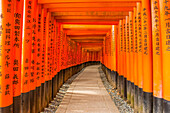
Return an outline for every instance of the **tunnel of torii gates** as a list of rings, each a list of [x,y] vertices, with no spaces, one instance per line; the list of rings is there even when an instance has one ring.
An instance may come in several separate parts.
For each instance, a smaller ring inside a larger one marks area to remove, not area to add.
[[[60,87],[66,80],[86,66],[94,64],[101,64],[103,70],[115,88],[117,88],[121,96],[134,108],[135,112],[154,113],[170,113],[170,24],[170,0],[0,0],[0,113],[36,113],[42,111],[54,97]]]

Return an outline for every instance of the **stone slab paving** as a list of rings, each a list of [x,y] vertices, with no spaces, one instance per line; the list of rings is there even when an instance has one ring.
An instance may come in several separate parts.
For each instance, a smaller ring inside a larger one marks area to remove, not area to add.
[[[100,66],[98,65],[93,65],[95,66],[90,66],[85,68],[85,69],[72,83],[67,91],[65,96],[64,96],[63,100],[60,105],[56,112],[57,113],[119,113],[119,112],[113,101],[112,101],[110,96],[106,90],[101,80],[98,68]]]

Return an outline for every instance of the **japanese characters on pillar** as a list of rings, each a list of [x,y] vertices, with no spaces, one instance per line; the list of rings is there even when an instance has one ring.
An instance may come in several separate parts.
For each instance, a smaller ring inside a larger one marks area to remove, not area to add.
[[[32,36],[31,41],[30,39],[32,45],[31,50],[31,68],[30,83],[30,90],[35,90],[36,86],[36,53],[37,55],[36,51],[37,41],[37,37],[36,32],[37,34],[36,27],[37,27],[36,22],[36,18],[37,12],[36,14],[37,10],[37,4],[36,0],[35,0],[31,3],[34,5],[32,5],[33,7],[31,13],[32,11],[32,24],[31,28],[32,26],[32,30],[31,33],[32,31]]]
[[[122,34],[123,28],[122,29],[123,25],[121,24],[123,24],[122,20],[119,21],[120,27],[119,31],[120,35],[119,33],[120,37],[119,37],[120,51],[120,57],[119,55],[120,61],[120,70],[119,75],[123,75],[123,64],[122,66],[123,62],[123,32]]]
[[[152,53],[151,48],[152,50],[151,45],[152,40],[151,31],[151,21],[150,2],[147,0],[142,0],[142,32],[143,36],[142,34],[143,44],[143,62],[144,60],[143,65],[143,71],[144,77],[143,90],[146,92],[152,92]]]
[[[57,34],[57,72],[61,71],[60,70],[60,65],[59,67],[60,62],[59,64],[60,60],[60,55],[59,57],[60,53],[60,36],[61,28],[61,24],[57,23],[57,29],[58,27]]]
[[[42,33],[43,29],[41,29],[42,25],[41,27],[42,23],[41,24],[42,20],[41,22],[42,14],[41,16],[42,12],[42,8],[41,5],[39,5],[37,6],[36,17],[36,26],[37,24],[36,29],[37,41],[36,39],[37,43],[36,52],[36,63],[35,61],[36,65],[36,69],[35,67],[36,71],[36,85],[37,87],[41,86],[41,82],[42,82],[41,78],[42,70],[42,53],[43,45],[42,41],[43,43],[43,38]]]
[[[67,56],[68,56],[67,53],[67,37],[65,32],[64,41],[64,46],[65,44],[64,49],[64,54],[65,52],[64,59],[65,59],[64,62],[64,69],[68,68],[67,67],[67,59],[68,61]]]
[[[133,31],[134,35],[133,33],[134,43],[134,49],[133,47],[134,51],[134,71],[133,69],[134,73],[134,88],[133,86],[134,90],[134,111],[136,112],[138,109],[138,97],[137,93],[138,89],[138,67],[137,69],[138,63],[138,46],[137,39],[138,41],[137,32],[137,9],[138,8],[134,7],[134,11],[133,16],[134,14],[133,19],[134,17],[133,21],[134,25],[133,23],[134,27],[133,25],[134,30],[133,28],[134,32]]]
[[[42,51],[41,49],[42,55],[42,59],[41,64],[42,62],[41,69],[41,83],[45,83],[45,79],[46,73],[45,74],[46,67],[45,66],[46,52],[46,22],[47,16],[46,18],[47,14],[47,10],[43,8],[42,10],[41,19],[41,35],[42,43],[41,41],[42,47]]]
[[[48,26],[48,31],[47,29],[48,34],[47,39],[48,40],[47,43],[48,41],[47,46],[48,44],[47,51],[47,58],[48,56],[47,61],[47,65],[48,65],[47,69],[48,73],[46,74],[49,74],[48,80],[51,80],[52,78],[52,72],[51,74],[52,66],[52,52],[51,54],[52,50],[52,32],[51,34],[52,30],[52,22],[51,18],[52,20],[51,14],[49,11],[47,14],[47,18],[50,18],[48,19],[50,20],[47,19],[48,22],[49,20]]]
[[[31,49],[32,45],[31,47],[32,41],[31,43],[32,39],[32,10],[33,6],[32,4],[32,0],[26,0],[25,2],[24,23],[23,28],[24,26],[23,31],[24,29],[23,33],[22,48],[22,68],[21,73],[22,71],[21,78],[22,78],[21,81],[21,91],[22,93],[26,93],[29,92],[31,87],[30,88],[30,83],[31,67]]]
[[[55,61],[54,66],[54,71],[56,75],[57,73],[57,34],[58,26],[56,25],[58,25],[55,19],[54,21],[54,44],[55,42],[54,47],[54,57]]]
[[[68,57],[67,55],[68,59],[68,67],[71,67],[71,39],[67,38],[68,40]]]
[[[14,55],[13,64],[13,72],[14,70],[13,77],[13,87],[14,97],[16,97],[20,95],[21,95],[21,60],[22,44],[22,33],[23,17],[23,12],[24,0],[19,0],[21,1],[15,0],[14,3],[14,33],[13,37],[14,35],[13,41],[14,39],[13,44],[13,57]]]
[[[50,58],[51,60],[50,55],[51,54],[50,51],[51,53],[50,49],[51,51],[50,47],[51,33],[50,35],[51,31],[51,23],[50,16],[50,12],[47,12],[46,25],[45,31],[46,33],[46,49],[45,47],[46,51],[45,55],[46,53],[45,62],[45,71],[46,69],[45,74],[46,72],[45,76],[45,80],[48,81],[50,80]]]
[[[52,43],[54,43],[53,47],[54,45],[53,49],[54,48],[53,52],[54,58],[54,66],[53,64],[54,68],[54,73],[56,76],[57,72],[57,44],[56,46],[57,42],[56,44],[57,40],[57,25],[56,20],[54,20],[54,24],[53,31],[54,33],[53,38],[54,42]]]
[[[0,111],[1,113],[1,108],[8,107],[12,105],[13,103],[13,79],[14,75],[13,68],[13,43],[14,43],[13,39],[13,35],[14,31],[13,32],[14,22],[14,0],[0,0],[0,37]],[[16,75],[16,81],[18,77],[19,78],[20,75]],[[9,107],[8,111],[11,112],[12,112]],[[20,93],[19,91],[18,95]],[[15,87],[16,89],[16,86]]]
[[[59,45],[59,72],[62,68],[62,43],[63,33],[63,29],[61,24],[60,29],[60,30],[59,34],[60,32],[59,36],[59,40],[58,45],[59,43],[58,47]]]
[[[138,72],[137,74],[138,70],[137,68],[138,62],[138,48],[137,39],[138,41],[137,32],[137,18],[136,20],[137,16],[137,15],[136,11],[137,13],[136,8],[135,6],[134,11],[133,16],[134,14],[133,19],[133,24],[134,22],[133,31],[134,29],[133,34],[134,38],[133,36],[134,40],[134,48],[133,46],[134,52],[134,70],[133,68],[134,74],[134,83],[137,87],[138,83]]]
[[[134,46],[133,32],[133,23],[134,25],[133,20],[133,12],[129,12],[129,36],[130,50],[130,65],[131,63],[130,68],[130,72],[131,78],[130,76],[131,79],[130,80],[133,84],[134,82],[134,70],[133,72],[134,64],[134,57],[133,52],[134,54],[134,48],[133,50]]]
[[[63,43],[63,54],[64,52],[63,57],[63,69],[67,68],[66,67],[66,60],[67,62],[66,55],[67,57],[66,46],[67,41],[66,38],[66,33],[64,34]]]
[[[141,22],[142,24],[141,19],[141,4],[139,1],[137,4],[137,47],[138,51],[137,49],[138,53],[138,57],[137,55],[138,59],[138,65],[137,63],[138,67],[137,65],[138,75],[138,86],[139,88],[143,88],[143,59],[142,54],[143,48],[141,47],[143,47],[142,43],[143,45],[142,34],[142,27]]]
[[[127,80],[130,81],[130,44],[129,39],[130,41],[129,36],[129,18],[130,17],[126,16],[126,22],[125,26],[126,36],[126,67],[127,71],[126,69]]]
[[[111,69],[111,61],[110,63],[111,59],[111,42],[112,36],[111,35],[111,31],[109,31],[108,34],[108,44],[107,42],[108,48],[108,68]]]
[[[61,33],[62,33],[60,36],[60,45],[61,43],[60,50],[60,54],[61,60],[60,58],[61,61],[61,65],[60,63],[61,67],[61,71],[64,67],[64,55],[65,57],[64,49],[64,45],[65,47],[64,43],[65,35],[63,28]]]
[[[126,79],[127,77],[127,75],[126,70],[127,72],[126,67],[126,22],[124,18],[123,20],[123,32],[122,30],[123,36],[123,65],[124,63],[123,68],[123,75]]]
[[[54,18],[52,15],[51,20],[51,38],[50,42],[51,54],[51,61],[50,68],[51,72],[50,70],[51,74],[51,80],[53,78],[55,74],[54,71],[54,43],[55,45],[54,40]]]
[[[116,41],[117,47],[116,45],[117,49],[117,68],[118,70],[117,71],[120,76],[120,22],[119,20],[118,29],[117,42]]]
[[[154,109],[153,107],[153,112],[162,112],[162,99],[163,95],[162,91],[163,83],[163,73],[162,69],[163,71],[162,62],[162,43],[161,30],[160,13],[159,0],[151,0],[151,4],[152,18],[152,44],[153,50],[152,48],[153,56],[153,95],[154,97],[153,102],[154,106],[153,104]],[[159,103],[161,104],[158,104]]]
[[[164,107],[163,111],[166,112],[168,112],[170,109],[170,107],[167,105],[170,105],[170,89],[169,84],[170,86],[169,80],[170,82],[170,75],[169,77],[170,73],[169,66],[170,58],[169,60],[170,54],[170,1],[168,0],[159,0],[160,11],[160,15],[161,31],[161,38],[160,38],[162,42],[161,41],[162,47],[162,60],[163,58],[162,62],[163,70],[162,69],[163,73],[163,95],[164,103]],[[159,48],[157,51],[156,48],[153,48],[155,52],[157,52],[159,55]],[[157,48],[161,45],[157,44],[156,46]],[[159,42],[157,39],[157,43]]]
[[[153,83],[153,72],[152,72],[153,70],[152,65],[153,67],[152,56],[152,38],[151,34],[152,36],[151,30],[152,32],[151,23],[151,12],[150,1],[146,0],[142,0],[142,31],[143,47],[143,53],[142,51],[143,59],[143,86],[144,96],[143,96],[145,101],[143,103],[144,106],[142,107],[144,108],[143,111],[148,112],[152,112],[152,105],[151,100],[152,102]]]

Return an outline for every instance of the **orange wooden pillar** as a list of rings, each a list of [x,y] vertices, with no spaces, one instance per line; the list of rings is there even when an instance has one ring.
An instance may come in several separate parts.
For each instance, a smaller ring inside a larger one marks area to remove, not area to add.
[[[50,89],[50,93],[51,91],[50,98],[50,102],[56,94],[54,94],[54,86],[53,88],[54,84],[54,79],[55,75],[54,70],[54,48],[55,44],[54,37],[54,22],[55,20],[53,16],[51,16],[51,29],[50,27],[51,31],[51,36],[50,43],[51,53],[50,58],[51,56],[51,60],[50,63],[51,61],[50,66],[50,75],[51,73],[50,82],[51,80]]]
[[[22,109],[21,107],[22,112],[26,113],[30,113],[30,90],[31,88],[30,83],[31,67],[31,49],[32,45],[31,47],[32,41],[32,18],[33,14],[32,16],[33,1],[31,0],[26,0],[24,4],[24,15],[25,13],[24,18],[25,18],[23,28],[24,26],[23,31],[24,29],[23,34],[24,34],[23,36],[22,47],[23,45],[22,50],[22,68],[21,73],[22,71],[21,79],[22,77],[21,81],[21,85],[22,99],[23,103],[22,104]]]
[[[35,113],[36,111],[36,62],[35,64],[36,60],[36,51],[37,53],[36,49],[37,41],[36,29],[37,25],[36,25],[37,5],[37,0],[35,0],[31,3],[33,4],[32,7],[33,7],[31,13],[32,11],[32,27],[31,25],[32,29],[31,44],[32,45],[31,48],[31,67],[30,82],[30,111],[31,113]]]
[[[114,31],[115,45],[115,57],[114,62],[115,60],[115,65],[114,70],[115,68],[115,72],[116,80],[115,78],[116,82],[116,88],[118,88],[118,59],[119,61],[118,56],[118,25],[115,25],[114,27]]]
[[[102,53],[103,57],[103,65],[105,65],[105,48],[106,50],[105,44],[105,40],[106,40],[104,36],[103,45],[103,49],[102,47],[103,51]]]
[[[116,47],[114,46],[116,46],[115,42],[115,38],[117,38],[117,34],[116,36],[117,32],[117,27],[113,26],[112,25],[112,29],[111,33],[112,31],[111,38],[112,36],[111,41],[111,74],[113,75],[111,75],[113,79],[112,78],[114,85],[113,83],[114,86],[112,87],[116,88],[116,78],[117,80],[116,73],[116,50],[115,52]]]
[[[134,46],[134,42],[133,33],[134,31],[133,28],[134,30],[133,25],[134,27],[133,18],[133,12],[129,12],[129,35],[130,49],[130,74],[131,78],[130,76],[131,85],[130,88],[131,86],[131,91],[130,95],[131,99],[130,102],[131,100],[131,106],[134,107],[134,70],[133,72],[134,68],[134,48],[133,50]]]
[[[57,24],[55,20],[54,21],[53,34],[53,45],[54,43],[53,47],[54,45],[53,50],[53,55],[54,59],[53,64],[54,62],[53,66],[54,70],[53,71],[54,76],[53,79],[53,99],[57,93],[57,81],[58,83],[57,79],[58,81],[57,76]]]
[[[111,40],[112,36],[111,35],[111,31],[109,31],[108,36],[108,46],[109,44],[108,51],[108,65],[110,73],[109,71],[110,74],[111,71],[111,65],[113,65],[111,62]]]
[[[12,79],[14,74],[13,71],[13,38],[14,16],[14,1],[12,0],[13,1],[0,0],[0,21],[0,39],[1,37],[0,44],[0,112],[5,113],[13,113],[13,84]]]
[[[123,86],[124,92],[123,90],[124,94],[124,99],[127,99],[127,71],[126,64],[127,66],[126,52],[127,52],[126,49],[127,49],[126,46],[126,40],[127,42],[126,37],[127,36],[126,33],[127,35],[126,28],[126,19],[123,19],[123,65],[122,63],[124,70],[123,76],[124,74],[123,79]]]
[[[120,20],[119,22],[120,26],[119,33],[120,31],[119,37],[120,35],[119,39],[120,37],[119,41],[120,47],[120,57],[119,55],[120,61],[120,72],[119,77],[120,91],[122,98],[123,96],[123,91],[124,93],[123,88],[123,78],[124,70],[123,66],[124,68],[123,61],[124,61],[123,58],[123,20]]]
[[[49,72],[49,81],[48,79],[49,83],[49,87],[48,85],[49,89],[49,103],[52,99],[52,81],[53,73],[52,72],[53,68],[52,64],[53,66],[52,62],[52,58],[53,60],[52,55],[53,57],[52,52],[53,43],[52,32],[52,17],[50,12],[49,12],[48,11],[47,16],[48,16],[48,12],[49,13],[49,24],[48,27],[49,25],[48,30],[48,42],[47,40],[48,44],[47,42],[48,46],[47,49],[48,53],[47,51],[48,55],[47,53],[48,59],[47,58],[48,63],[47,61],[48,65],[47,71]]]
[[[41,92],[42,93],[41,89],[43,88],[41,88],[42,78],[41,80],[42,74],[42,55],[43,43],[42,45],[43,39],[42,34],[43,30],[41,29],[42,25],[41,27],[42,23],[41,24],[42,20],[41,22],[42,13],[42,9],[41,5],[39,5],[37,6],[36,15],[36,35],[37,39],[36,50],[36,68],[35,66],[36,74],[35,72],[36,76],[35,75],[36,83],[36,113],[41,111],[41,94],[42,96]]]
[[[25,18],[24,23],[25,24],[24,27],[24,33],[23,40],[22,44],[23,42],[22,57],[23,55],[22,60],[22,78],[21,83],[22,99],[23,103],[22,104],[22,112],[27,113],[29,113],[31,108],[30,103],[30,91],[32,87],[30,83],[31,83],[31,52],[32,54],[31,50],[32,46],[31,47],[32,43],[32,22],[33,14],[32,10],[33,6],[33,1],[31,0],[26,0],[24,4],[25,5],[24,8],[24,15],[25,13],[24,18]]]
[[[134,51],[134,69],[133,67],[134,75],[134,111],[137,112],[138,106],[138,93],[137,95],[138,91],[138,67],[137,69],[138,63],[138,47],[137,38],[138,40],[137,33],[137,10],[135,6],[134,8],[134,9],[133,13],[134,11],[133,16],[133,21],[134,25],[133,23],[133,28],[134,32],[133,30],[134,45],[133,47]]]
[[[111,71],[114,71],[114,26],[112,24],[111,33],[111,59],[110,57],[111,61],[110,60],[111,63]]]
[[[138,98],[138,110],[136,110],[140,113],[144,112],[143,111],[143,104],[142,106],[143,102],[143,90],[142,92],[143,88],[143,58],[142,53],[143,49],[142,46],[143,48],[142,31],[142,27],[141,22],[142,24],[141,17],[141,3],[139,2],[137,2],[137,11],[136,13],[137,17],[136,19],[137,23],[136,27],[137,25],[137,51],[138,51],[137,55],[138,59],[137,61],[138,61],[137,65],[137,69],[138,81],[137,80],[138,86],[138,94],[137,92]]]
[[[162,48],[162,66],[163,76],[162,78],[163,82],[162,80],[163,85],[162,89],[163,93],[162,91],[163,96],[163,111],[164,113],[168,113],[170,110],[170,81],[169,83],[170,79],[170,75],[169,77],[170,73],[169,64],[170,60],[169,57],[170,59],[170,17],[169,19],[170,15],[170,11],[169,9],[170,5],[170,1],[166,0],[167,1],[163,0],[159,0],[160,14],[161,35],[160,42],[161,40],[161,45],[159,46],[163,46],[160,49]],[[161,88],[161,81],[157,82],[157,84],[159,84],[157,88],[160,86]],[[155,72],[154,75],[154,83],[156,79],[155,78]],[[162,73],[160,72],[158,72],[160,73],[159,76],[161,80],[160,74]],[[154,91],[156,91],[155,87],[154,85]],[[161,90],[156,90],[160,92],[161,92]],[[156,51],[154,47],[153,50],[154,48],[154,52]],[[158,94],[160,94],[159,96],[161,97],[161,93]],[[155,92],[154,95],[155,97]],[[155,54],[154,55],[155,57]]]
[[[130,98],[131,100],[130,93],[131,89],[130,76],[130,63],[131,65],[130,60],[130,46],[129,31],[129,16],[126,16],[126,22],[125,26],[126,34],[126,67],[127,71],[126,69],[127,79],[127,98],[129,104],[130,102]]]
[[[50,12],[47,12],[46,25],[45,29],[46,35],[45,33],[46,41],[46,49],[45,47],[46,51],[45,55],[46,53],[45,62],[45,97],[46,101],[45,99],[46,103],[46,107],[47,106],[50,100],[50,75],[51,77],[50,72],[50,46],[49,48],[50,44],[50,38],[51,40],[50,34],[51,36],[50,31],[50,23],[51,25],[50,20]]]
[[[41,112],[43,109],[47,104],[45,100],[45,95],[46,91],[45,86],[46,85],[45,80],[45,73],[46,75],[45,70],[45,65],[46,51],[46,17],[47,13],[46,9],[42,9],[41,20],[41,35],[42,43],[41,41],[42,47],[42,51],[41,49],[42,55],[42,59],[41,64],[42,62],[41,67]]]
[[[13,73],[14,71],[13,76],[13,90],[14,94],[12,95],[14,95],[13,102],[13,112],[16,113],[21,113],[21,60],[22,44],[22,35],[23,19],[23,14],[24,0],[20,0],[20,1],[15,0],[14,3],[14,23],[15,23],[14,28],[14,32],[13,36],[14,34],[13,42],[14,40],[13,47]]]
[[[143,47],[143,94],[144,92],[143,97],[144,97],[143,106],[143,112],[150,112],[154,111],[152,109],[153,104],[152,101],[153,93],[152,95],[153,91],[153,75],[152,68],[153,70],[152,65],[152,42],[151,29],[152,31],[151,24],[151,14],[150,5],[150,1],[146,0],[142,0],[142,31]]]
[[[121,29],[120,25],[120,21],[119,20],[118,28],[118,32],[117,45],[117,49],[118,47],[117,51],[118,55],[117,53],[118,61],[118,70],[117,83],[117,87],[120,94],[121,89],[120,85],[120,81],[121,67],[121,54],[120,56],[121,52],[121,48],[120,44],[121,46],[120,41],[121,39],[120,34],[121,32],[120,27]]]
[[[162,95],[163,97],[162,92],[162,84],[163,86],[162,79],[163,76],[162,71],[162,42],[161,44],[162,40],[161,35],[160,13],[159,4],[159,0],[153,0],[151,1],[152,17],[152,39],[153,55],[153,97],[154,95],[153,100],[153,112],[155,113],[159,113],[163,112],[163,111],[162,107],[163,108],[162,104],[163,106]]]

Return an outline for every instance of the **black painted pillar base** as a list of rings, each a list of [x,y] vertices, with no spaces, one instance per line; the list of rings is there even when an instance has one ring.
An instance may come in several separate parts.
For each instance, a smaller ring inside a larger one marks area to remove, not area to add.
[[[129,81],[127,81],[127,101],[130,105],[131,103],[131,82]]]
[[[0,113],[13,113],[13,105],[11,105],[9,106],[0,108]]]
[[[45,81],[44,86],[45,90],[44,88],[45,92],[45,98],[44,107],[47,107],[49,100],[49,91],[48,93],[49,89],[49,87],[48,83],[49,85],[48,81]]]
[[[153,94],[152,93],[144,92],[143,93],[143,112],[146,113],[153,113]]]
[[[121,92],[121,98],[124,98],[124,78],[121,74],[120,79]]]
[[[143,89],[142,88],[138,88],[138,113],[143,113]]]
[[[131,107],[134,108],[134,99],[135,87],[134,83],[131,82]]]
[[[21,95],[14,97],[13,100],[13,113],[21,113]],[[0,113],[1,113],[1,112],[0,111]],[[2,111],[2,113],[3,113],[3,112]]]
[[[41,110],[41,86],[37,87],[36,88],[36,113],[39,113]]]
[[[44,83],[41,83],[41,111],[43,111],[45,106],[45,88],[43,87],[45,87]]]
[[[138,86],[135,85],[134,88],[135,86],[134,95],[134,109],[135,113],[137,113],[138,109]]]
[[[36,90],[31,90],[30,93],[30,113],[35,113],[36,103]]]
[[[124,99],[127,100],[127,78],[123,77],[124,81]]]
[[[167,106],[163,104],[163,99],[162,98],[154,97],[153,98],[153,113],[163,113],[163,107],[164,105],[164,107]],[[168,110],[170,113],[170,104],[169,102]],[[164,112],[164,113],[168,113],[169,112]]]
[[[21,100],[22,98],[21,103],[21,113],[30,113],[30,92],[26,92],[28,93],[22,93],[21,96]],[[3,112],[2,111],[2,113],[3,113]]]
[[[163,113],[169,113],[170,111],[170,101],[168,101],[164,99],[163,100]]]
[[[113,87],[116,88],[117,87],[116,84],[116,78],[117,80],[116,76],[116,72],[115,71],[111,71],[111,78],[113,82]]]

